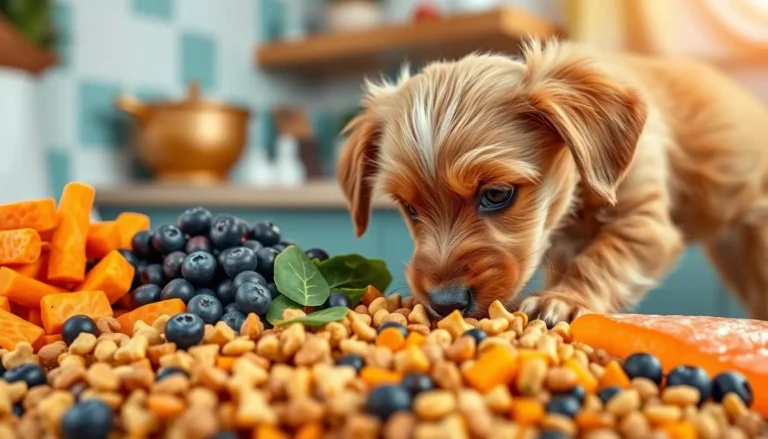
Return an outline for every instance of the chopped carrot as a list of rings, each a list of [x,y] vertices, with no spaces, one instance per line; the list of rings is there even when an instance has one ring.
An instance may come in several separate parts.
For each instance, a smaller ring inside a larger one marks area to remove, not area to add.
[[[44,282],[47,281],[47,274],[49,258],[49,249],[42,247],[39,258],[35,261],[29,264],[11,265],[7,266],[20,274],[24,276]]]
[[[255,428],[253,430],[252,439],[288,439],[291,437],[279,430],[276,426],[269,424],[260,424]]]
[[[147,408],[160,419],[167,419],[177,417],[186,407],[184,401],[180,398],[172,395],[160,394],[152,394],[147,397]]]
[[[15,349],[16,345],[21,342],[27,342],[34,346],[38,344],[40,339],[44,336],[44,330],[38,326],[24,320],[8,311],[0,309],[0,328],[3,328],[0,332],[0,347],[7,350],[11,350]]]
[[[386,328],[378,334],[376,341],[376,346],[383,346],[389,348],[389,350],[393,352],[397,352],[405,346],[405,338],[400,330],[396,328]]]
[[[575,418],[576,423],[581,430],[588,430],[610,428],[614,426],[615,420],[614,416],[610,413],[602,413],[582,411],[577,414]]]
[[[563,363],[562,367],[572,370],[576,375],[578,384],[580,384],[587,393],[594,393],[598,387],[598,381],[592,374],[575,359],[568,359]]]
[[[42,246],[42,242],[38,233],[32,229],[17,229],[13,230],[0,231],[0,265],[15,264],[29,264],[35,262],[40,256]]]
[[[400,373],[386,369],[373,367],[364,367],[360,372],[360,377],[370,388],[385,384],[399,384],[403,376]]]
[[[414,346],[420,346],[424,344],[426,340],[426,337],[419,333],[415,332],[410,332],[408,336],[405,341],[405,347]]]
[[[0,267],[0,295],[8,298],[11,302],[31,308],[40,306],[40,302],[42,298],[48,295],[65,292],[65,290],[44,283],[34,279],[19,275],[18,273],[6,267]]]
[[[494,346],[481,354],[473,365],[463,371],[464,379],[473,387],[480,392],[484,393],[499,385],[505,385],[514,379],[518,365],[516,354],[506,347],[502,346]]]
[[[113,312],[106,295],[103,291],[78,291],[80,292],[53,294],[42,297],[40,303],[43,325],[47,334],[53,334],[60,333],[63,325],[66,320],[74,315],[85,315],[95,320],[101,317],[111,317]]]
[[[148,216],[140,213],[128,212],[124,212],[119,215],[115,221],[119,237],[119,249],[130,249],[133,237],[137,232],[150,229],[150,220]]]
[[[379,297],[384,297],[382,293],[372,285],[369,285],[361,299],[361,303],[367,306],[374,300]]]
[[[11,312],[11,309],[10,302],[7,297],[1,296],[0,297],[0,309],[2,309],[6,311]]]
[[[59,205],[59,223],[51,239],[51,251],[48,270],[48,280],[57,283],[78,283],[84,281],[87,260],[85,249],[90,223],[90,217],[95,195],[94,189],[87,185],[79,183],[69,183],[64,188]]]
[[[528,425],[537,424],[544,418],[545,412],[543,404],[538,400],[532,397],[516,397],[513,402],[511,410],[511,415],[512,421],[522,425]]]
[[[691,422],[687,421],[681,421],[681,422],[672,424],[664,428],[665,433],[669,439],[698,439],[698,433],[695,427]]]
[[[39,232],[49,231],[55,228],[58,222],[58,217],[55,200],[51,198],[32,200],[0,205],[0,217],[2,220],[0,223],[0,230],[24,229],[25,228],[33,229]]]
[[[90,290],[99,290],[104,291],[112,305],[129,292],[134,276],[134,268],[117,250],[113,250],[106,255],[103,259],[96,264],[86,276],[85,281],[76,289],[81,291]]]
[[[614,386],[621,388],[629,388],[631,384],[629,379],[622,367],[617,361],[611,360],[605,367],[605,371],[598,381],[601,388]]]
[[[223,356],[217,356],[216,361],[216,366],[217,368],[227,372],[231,372],[235,361],[239,357]]]
[[[295,439],[321,439],[323,431],[321,424],[318,422],[314,422],[312,423],[306,424],[299,429],[295,436]]]
[[[120,248],[120,235],[115,221],[107,221],[94,223],[90,225],[86,243],[86,255],[89,259],[94,258],[98,259],[104,257],[110,252]]]
[[[124,314],[117,318],[118,321],[121,325],[121,332],[131,336],[134,325],[137,321],[142,321],[150,325],[158,318],[164,314],[172,316],[185,311],[186,306],[181,299],[170,299],[142,306]]]

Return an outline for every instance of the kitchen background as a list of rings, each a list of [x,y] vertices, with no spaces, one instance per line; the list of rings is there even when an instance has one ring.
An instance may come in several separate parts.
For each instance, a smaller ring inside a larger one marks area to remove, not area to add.
[[[343,143],[338,130],[356,109],[363,76],[391,75],[406,58],[417,68],[423,62],[485,48],[514,52],[520,37],[561,35],[608,48],[675,56],[696,56],[717,64],[768,103],[768,2],[764,0],[394,0],[0,0],[0,202],[57,195],[67,181],[78,180],[97,186],[96,217],[111,219],[124,210],[147,212],[155,223],[171,221],[185,207],[201,204],[251,220],[273,219],[288,237],[307,247],[324,247],[332,253],[360,252],[386,259],[395,276],[394,289],[405,290],[402,269],[413,248],[403,223],[387,200],[377,200],[371,227],[364,238],[355,240],[344,202],[332,178],[338,149]],[[644,312],[724,315],[743,315],[697,249],[690,249],[667,280],[639,308]],[[209,123],[197,118],[164,139],[161,126],[176,125],[143,106],[159,100],[184,100],[208,107],[228,124],[223,130],[205,128]],[[197,141],[217,146],[212,156],[194,149]],[[212,100],[249,111],[249,118],[231,108],[213,107]],[[132,116],[116,105],[122,95],[122,109],[140,112]],[[178,172],[179,167],[198,168],[197,172]],[[46,34],[48,20],[52,22],[53,35]],[[215,181],[224,174],[229,181]]]

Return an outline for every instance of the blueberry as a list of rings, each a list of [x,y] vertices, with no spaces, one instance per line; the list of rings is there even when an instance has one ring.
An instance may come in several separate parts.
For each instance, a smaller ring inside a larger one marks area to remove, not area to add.
[[[139,259],[135,253],[130,250],[124,249],[119,249],[118,251],[128,263],[134,267],[138,266],[139,260]]]
[[[624,371],[630,379],[640,377],[649,379],[659,385],[661,384],[662,378],[662,369],[661,364],[657,358],[647,353],[636,353],[638,354],[633,354],[626,358],[623,364],[623,369]]]
[[[478,328],[472,328],[463,333],[462,336],[469,336],[473,338],[478,346],[479,346],[481,342],[487,338],[488,336],[486,332]]]
[[[28,388],[47,384],[47,379],[46,374],[42,367],[35,363],[26,363],[8,370],[4,373],[2,378],[9,383],[23,381],[27,383]]]
[[[160,381],[173,375],[180,375],[188,377],[188,373],[184,370],[179,368],[173,367],[165,367],[160,369],[157,373],[155,377],[155,381]]]
[[[64,323],[62,327],[62,338],[67,345],[71,345],[74,340],[82,333],[89,333],[98,337],[99,331],[94,321],[90,317],[83,315],[75,315],[68,318]]]
[[[349,297],[342,293],[332,293],[329,297],[326,302],[326,307],[338,307],[342,306],[347,308],[351,307],[351,303]]]
[[[100,400],[96,399],[91,399],[76,404],[67,410],[61,420],[61,434],[64,439],[107,439],[114,422],[114,417],[112,409],[106,404]]]
[[[407,337],[408,335],[408,330],[402,324],[395,322],[391,321],[389,322],[385,322],[379,326],[377,332],[380,333],[385,329],[390,328],[395,328],[399,330],[403,335],[403,337]]]
[[[623,391],[620,387],[613,386],[609,386],[602,389],[598,392],[598,396],[604,405],[615,396]]]
[[[576,397],[568,395],[556,395],[546,404],[546,411],[549,413],[554,413],[564,415],[572,418],[580,411],[581,405]]]
[[[186,239],[183,232],[177,227],[173,225],[162,225],[155,230],[152,237],[152,246],[161,254],[166,255],[176,251],[180,251],[184,249],[186,244]]]
[[[181,273],[181,266],[183,262],[186,257],[186,253],[179,251],[175,251],[165,256],[163,260],[163,273],[167,279],[172,279],[180,277]]]
[[[189,239],[185,247],[185,251],[187,254],[192,253],[199,251],[204,251],[210,253],[212,250],[212,246],[208,238],[204,236],[196,236]]]
[[[247,248],[250,248],[254,253],[260,250],[265,247],[259,242],[254,240],[247,240],[241,245]]]
[[[179,229],[184,233],[192,237],[203,235],[207,235],[210,231],[212,219],[212,215],[210,211],[202,207],[194,207],[186,210],[179,216],[177,223]]]
[[[210,439],[238,439],[241,437],[240,436],[233,432],[229,431],[224,431],[218,433],[213,436],[210,437]]]
[[[276,245],[269,247],[271,248],[276,251],[277,251],[278,254],[283,252],[285,249],[287,247],[282,244],[274,244]]]
[[[414,397],[422,392],[433,390],[435,388],[435,384],[429,375],[419,372],[408,372],[403,378],[401,384]]]
[[[180,278],[171,280],[162,290],[160,298],[161,300],[180,299],[186,304],[188,304],[192,298],[196,295],[194,286],[187,280]]]
[[[254,224],[251,233],[251,238],[256,240],[266,247],[272,246],[280,243],[281,237],[279,228],[271,222],[263,221]]]
[[[221,250],[241,245],[244,236],[246,232],[246,227],[234,217],[230,215],[220,215],[215,218],[212,224],[209,236],[214,248]]]
[[[209,288],[200,288],[195,290],[195,296],[205,295],[210,296],[217,298],[216,292]]]
[[[24,409],[22,404],[20,403],[18,403],[13,406],[13,412],[14,416],[18,417],[22,417],[24,413]]]
[[[233,280],[233,286],[236,291],[242,284],[247,282],[256,283],[267,285],[266,281],[262,275],[254,271],[244,271],[235,276]]]
[[[742,374],[734,371],[728,371],[715,376],[712,381],[712,398],[719,404],[728,393],[734,393],[740,397],[747,407],[751,406],[753,402],[753,391],[750,384]]]
[[[256,271],[258,260],[254,251],[246,247],[240,247],[235,247],[222,251],[219,256],[219,260],[222,267],[227,276],[234,278],[239,274],[246,271]]]
[[[181,313],[172,317],[166,322],[165,329],[165,334],[167,341],[175,343],[178,349],[185,349],[197,345],[203,338],[205,330],[205,323],[199,316],[189,313]]]
[[[270,291],[271,296],[272,300],[276,299],[280,294],[279,290],[277,289],[276,285],[273,281],[272,283],[268,283],[267,286]]]
[[[165,279],[162,265],[158,264],[151,264],[146,266],[142,272],[141,277],[141,284],[152,284],[160,286],[163,286],[165,282]]]
[[[538,438],[541,439],[567,439],[570,437],[569,436],[557,430],[544,430],[539,433]]]
[[[709,397],[711,389],[711,381],[706,371],[701,368],[695,366],[681,365],[671,370],[667,376],[666,385],[668,387],[672,386],[685,385],[693,387],[699,390],[700,396],[699,403],[703,403]]]
[[[216,260],[212,254],[202,251],[198,251],[188,255],[182,264],[181,272],[183,277],[189,281],[194,285],[199,286],[204,286],[210,283],[213,279],[216,273],[217,264]]]
[[[264,276],[267,280],[271,282],[274,277],[274,267],[275,259],[279,253],[278,251],[272,248],[267,247],[262,249],[257,252],[258,264],[258,272]]]
[[[216,295],[222,304],[228,305],[235,301],[235,289],[233,285],[233,281],[230,279],[224,279],[218,284],[216,291]]]
[[[226,314],[232,312],[236,312],[242,314],[243,314],[243,311],[239,308],[237,304],[233,302],[225,306],[223,310],[223,314]]]
[[[131,243],[131,249],[138,257],[146,259],[151,259],[156,256],[156,252],[152,245],[152,233],[147,230],[137,232],[132,238]]]
[[[580,385],[576,385],[571,389],[563,394],[572,396],[576,398],[579,402],[581,404],[583,404],[586,396],[586,392],[584,388]]]
[[[387,420],[392,414],[402,411],[410,411],[412,406],[412,397],[408,390],[401,386],[397,385],[382,385],[373,389],[369,394],[366,406],[366,412],[377,417],[382,420]]]
[[[198,316],[207,324],[215,324],[223,314],[223,307],[220,301],[215,296],[203,294],[193,297],[189,302],[186,309],[187,312]]]
[[[330,257],[329,256],[327,252],[321,249],[317,248],[313,248],[308,250],[304,253],[311,259],[317,259],[322,262],[322,261],[326,260]]]
[[[365,362],[363,358],[359,355],[355,354],[346,354],[339,358],[336,364],[338,366],[350,366],[354,368],[357,374],[361,369],[365,366]]]
[[[246,318],[244,314],[240,312],[235,311],[231,311],[224,314],[219,320],[224,322],[234,330],[239,333],[241,327],[244,322]]]
[[[246,282],[237,289],[235,297],[237,305],[243,310],[245,314],[254,313],[258,315],[266,314],[268,310],[271,300],[271,295],[269,290],[264,284],[250,282]]]

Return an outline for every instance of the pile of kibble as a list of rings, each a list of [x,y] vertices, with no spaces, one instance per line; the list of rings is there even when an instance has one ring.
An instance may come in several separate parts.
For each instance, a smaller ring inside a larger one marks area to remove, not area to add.
[[[164,316],[151,324],[137,322],[130,337],[120,332],[119,323],[110,317],[93,322],[84,317],[72,317],[64,329],[65,340],[42,347],[37,354],[25,342],[2,354],[3,379],[0,383],[0,438],[37,439],[59,437],[68,439],[137,438],[219,439],[244,438],[354,439],[521,438],[754,438],[763,432],[763,419],[749,408],[754,397],[747,381],[736,372],[711,377],[695,366],[680,366],[664,376],[657,358],[640,353],[621,361],[572,340],[569,324],[559,323],[549,330],[541,320],[529,321],[525,314],[508,312],[498,301],[491,304],[487,320],[463,319],[457,311],[438,322],[430,322],[425,308],[395,294],[388,297],[369,297],[339,321],[312,327],[297,322],[265,330],[261,318],[250,312],[237,333],[223,320],[212,326],[193,313]],[[285,310],[284,319],[301,317],[302,310]]]

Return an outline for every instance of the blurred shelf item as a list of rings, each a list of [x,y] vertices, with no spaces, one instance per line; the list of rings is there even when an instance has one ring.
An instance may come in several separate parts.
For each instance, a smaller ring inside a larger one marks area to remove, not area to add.
[[[313,74],[368,71],[391,67],[406,60],[415,62],[462,56],[477,50],[487,51],[516,52],[521,39],[531,36],[546,38],[558,35],[558,28],[553,22],[517,8],[503,7],[489,12],[452,16],[431,20],[384,26],[369,30],[315,35],[300,41],[282,41],[260,46],[257,51],[256,60],[261,68]]]
[[[130,206],[153,207],[168,207],[172,208],[196,206],[238,208],[267,208],[297,210],[328,210],[347,209],[347,203],[336,181],[327,180],[311,181],[304,185],[293,187],[256,187],[232,183],[223,185],[155,184],[145,184],[116,187],[101,187],[96,190],[95,207],[126,207]],[[394,203],[384,197],[375,197],[373,201],[374,208],[391,209],[395,207]]]
[[[47,68],[56,64],[58,60],[56,55],[33,44],[6,19],[0,15],[0,67],[9,67],[24,70],[33,74],[38,74]]]

